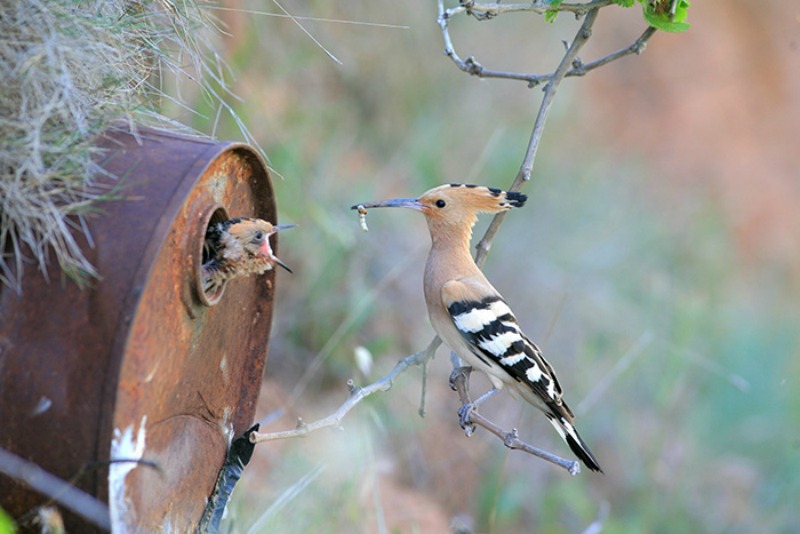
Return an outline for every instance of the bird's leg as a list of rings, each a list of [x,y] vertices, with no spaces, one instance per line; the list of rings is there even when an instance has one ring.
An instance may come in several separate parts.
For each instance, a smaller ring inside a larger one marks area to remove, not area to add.
[[[449,377],[449,386],[454,391],[458,391],[458,387],[459,381],[463,382],[465,391],[468,392],[469,386],[469,377],[473,369],[471,366],[460,366],[454,368]]]
[[[469,378],[473,368],[469,366],[459,366],[454,368],[450,376],[449,381],[451,389],[458,392],[462,405],[458,411],[460,427],[464,429],[467,436],[471,436],[475,429],[475,425],[470,420],[471,414],[476,411],[479,405],[499,391],[495,387],[482,395],[473,402],[469,396]],[[455,359],[453,365],[457,365]]]
[[[493,388],[482,395],[477,399],[471,403],[472,405],[472,410],[476,410],[479,406],[481,404],[499,392],[499,389]]]
[[[469,437],[475,430],[475,426],[470,419],[472,413],[476,411],[480,404],[496,394],[500,390],[493,388],[474,401],[464,403],[458,410],[459,420],[459,424]]]
[[[462,362],[454,352],[451,352],[451,361],[454,368],[450,375],[449,380],[450,388],[458,393],[462,404],[458,411],[459,417],[459,424],[469,437],[474,432],[475,426],[469,420],[469,415],[472,410],[472,402],[469,396],[469,377],[474,368],[462,365]]]

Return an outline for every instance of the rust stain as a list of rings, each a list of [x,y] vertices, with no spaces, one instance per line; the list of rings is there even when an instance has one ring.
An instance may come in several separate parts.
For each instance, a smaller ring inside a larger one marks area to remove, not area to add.
[[[109,460],[112,431],[138,425],[143,416],[160,423],[149,428],[143,459],[157,462],[163,473],[137,468],[126,478],[128,494],[141,530],[154,530],[167,522],[180,530],[189,530],[198,521],[224,458],[230,430],[239,435],[250,427],[267,351],[272,313],[274,270],[260,276],[233,280],[213,308],[202,302],[196,290],[195,274],[208,217],[220,205],[232,216],[245,215],[277,222],[271,183],[266,167],[253,150],[243,145],[205,142],[143,129],[138,141],[122,133],[112,133],[100,145],[107,150],[103,166],[113,175],[126,176],[122,194],[139,200],[110,201],[103,206],[107,215],[89,220],[97,266],[104,277],[90,290],[80,291],[72,284],[50,283],[28,274],[23,298],[8,291],[0,291],[0,338],[3,342],[0,381],[0,445],[68,480],[88,464]],[[0,506],[17,517],[45,499],[0,476]],[[108,501],[107,468],[79,478],[77,487]],[[31,439],[31,408],[43,397],[54,400],[52,408],[35,416],[36,440]],[[66,515],[68,531],[88,530],[77,517]]]

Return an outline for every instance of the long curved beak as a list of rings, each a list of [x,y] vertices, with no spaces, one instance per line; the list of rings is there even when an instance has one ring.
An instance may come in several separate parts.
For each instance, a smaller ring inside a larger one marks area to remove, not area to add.
[[[370,208],[393,207],[408,208],[418,210],[422,210],[423,206],[417,198],[400,198],[396,199],[369,202],[352,206],[351,209],[356,210],[360,208],[368,209]]]

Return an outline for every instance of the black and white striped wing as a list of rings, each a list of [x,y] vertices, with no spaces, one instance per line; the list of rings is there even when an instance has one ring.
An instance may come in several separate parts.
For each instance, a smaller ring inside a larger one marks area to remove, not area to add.
[[[487,364],[498,366],[512,378],[526,386],[541,399],[544,404],[553,403],[560,406],[562,391],[552,367],[544,358],[539,348],[523,334],[510,308],[500,296],[494,295],[475,300],[464,298],[466,291],[460,291],[453,285],[462,283],[459,281],[450,281],[443,289],[443,295],[449,315],[459,333],[468,344],[475,355]],[[457,301],[449,297],[462,296]]]
[[[469,296],[479,294],[480,287],[457,280],[446,283],[442,291],[443,302],[455,327],[474,355],[490,367],[499,368],[519,383],[517,388],[525,399],[542,409],[549,420],[574,453],[593,471],[602,471],[596,459],[578,433],[573,422],[574,415],[562,398],[562,391],[552,367],[544,358],[540,349],[523,334],[511,310],[502,298],[495,293],[477,299]]]

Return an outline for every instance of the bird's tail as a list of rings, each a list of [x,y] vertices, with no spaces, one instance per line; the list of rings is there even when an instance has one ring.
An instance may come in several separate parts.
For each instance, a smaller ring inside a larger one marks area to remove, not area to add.
[[[579,435],[572,422],[566,416],[557,414],[558,410],[551,412],[544,412],[548,419],[576,456],[592,471],[603,472],[596,459],[588,447]]]

